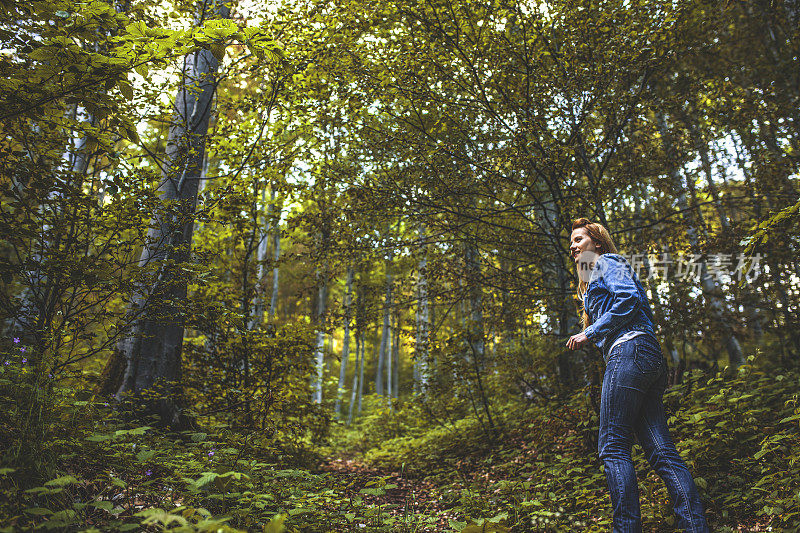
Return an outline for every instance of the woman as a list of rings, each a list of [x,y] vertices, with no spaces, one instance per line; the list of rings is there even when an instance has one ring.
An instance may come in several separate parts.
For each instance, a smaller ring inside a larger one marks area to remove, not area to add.
[[[634,434],[642,447],[650,464],[664,481],[669,491],[679,527],[688,532],[708,532],[700,498],[689,469],[679,455],[668,432],[662,401],[667,375],[666,363],[654,333],[652,312],[644,289],[628,263],[619,255],[606,228],[585,218],[573,221],[570,245],[570,251],[579,271],[578,295],[583,303],[583,332],[572,336],[566,344],[572,351],[592,342],[602,351],[606,364],[601,397],[599,443],[599,454],[604,464],[613,506],[613,532],[640,532],[642,528],[637,481],[631,454]]]

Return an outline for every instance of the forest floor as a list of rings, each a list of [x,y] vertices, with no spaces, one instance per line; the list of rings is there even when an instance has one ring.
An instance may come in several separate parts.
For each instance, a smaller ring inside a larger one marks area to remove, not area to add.
[[[497,406],[498,433],[491,439],[478,419],[463,417],[443,424],[422,422],[413,405],[392,411],[374,409],[353,426],[336,423],[325,435],[300,441],[254,429],[237,433],[222,423],[182,432],[163,431],[150,426],[130,427],[111,406],[75,400],[60,407],[57,430],[40,453],[27,455],[29,462],[0,468],[0,533],[44,529],[55,531],[255,531],[301,533],[343,532],[386,533],[436,532],[485,533],[577,531],[599,533],[610,530],[611,504],[596,448],[597,421],[587,394],[578,393],[555,405]],[[800,531],[800,481],[796,466],[800,451],[800,409],[796,402],[800,373],[777,374],[745,368],[735,377],[696,375],[665,395],[673,435],[695,476],[712,529],[721,533]],[[664,483],[652,472],[638,446],[634,447],[645,533],[674,532],[674,517]],[[34,460],[47,467],[34,479]]]
[[[435,484],[428,479],[408,476],[401,471],[388,471],[372,468],[359,459],[342,457],[329,457],[320,465],[319,470],[332,475],[348,486],[351,496],[361,495],[366,505],[380,508],[389,512],[401,523],[408,523],[412,517],[436,517],[435,521],[426,525],[440,531],[449,529],[449,521],[457,518],[456,513],[449,511],[442,504]]]
[[[317,471],[330,475],[351,494],[363,496],[362,505],[387,511],[398,520],[384,531],[535,532],[577,531],[598,533],[610,530],[611,504],[602,468],[596,453],[596,425],[589,402],[576,395],[569,404],[507,415],[502,435],[493,441],[484,436],[477,421],[462,420],[447,428],[409,429],[392,438],[390,433],[402,425],[403,413],[379,414],[358,427],[334,431],[330,448],[324,447]],[[791,522],[798,512],[798,478],[787,462],[796,452],[797,430],[786,423],[795,419],[791,405],[783,405],[785,379],[771,380],[762,373],[742,374],[736,380],[693,376],[693,382],[674,388],[666,398],[672,416],[673,433],[691,467],[706,506],[706,514],[713,531],[726,532],[798,531]],[[663,533],[675,531],[675,519],[665,485],[650,468],[637,444],[633,450],[639,480],[644,532]],[[785,431],[771,437],[765,427],[780,427]],[[378,430],[385,432],[380,437],[372,436]]]
[[[317,472],[331,475],[337,480],[339,485],[348,487],[348,495],[352,497],[361,496],[365,506],[372,507],[388,512],[397,519],[397,523],[406,525],[405,531],[454,531],[464,527],[463,515],[443,500],[442,492],[459,491],[460,482],[441,484],[441,480],[433,480],[424,476],[408,476],[400,471],[393,471],[371,467],[361,459],[347,455],[343,457],[328,457],[319,465]],[[774,531],[767,520],[752,520],[725,529],[729,531],[752,533]],[[674,530],[674,526],[667,523],[653,523],[652,521],[643,528],[649,533],[662,533]],[[482,479],[487,480],[490,474],[479,469],[471,473],[474,480]],[[492,524],[496,529],[487,529],[487,531],[509,531],[501,526]],[[709,520],[714,521],[719,519],[711,509]],[[419,517],[428,517],[427,523],[421,526]],[[503,480],[510,483],[519,480],[509,479]],[[410,524],[419,524],[412,528]]]

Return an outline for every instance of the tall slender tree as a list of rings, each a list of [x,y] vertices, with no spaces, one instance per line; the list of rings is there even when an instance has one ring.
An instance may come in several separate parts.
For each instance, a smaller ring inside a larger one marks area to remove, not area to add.
[[[335,410],[337,417],[341,417],[341,407],[342,401],[345,391],[347,368],[350,352],[351,322],[351,312],[352,290],[354,271],[352,267],[348,265],[346,276],[344,302],[343,306],[344,310],[344,323],[343,344],[341,356],[340,371],[336,397]]]
[[[148,410],[156,413],[164,424],[179,424],[181,420],[180,402],[178,397],[185,316],[183,305],[187,291],[187,279],[183,269],[189,258],[194,225],[193,221],[199,180],[203,167],[206,137],[212,112],[219,60],[210,49],[201,49],[186,56],[182,63],[180,84],[173,108],[174,114],[170,127],[159,190],[163,203],[153,215],[152,223],[139,262],[140,266],[154,267],[155,275],[151,286],[139,285],[131,303],[131,313],[138,318],[128,336],[121,341],[119,349],[125,356],[126,367],[118,396],[154,391],[158,400],[148,402]],[[220,0],[204,0],[197,5],[195,23],[199,27],[209,19],[229,17],[230,5]]]

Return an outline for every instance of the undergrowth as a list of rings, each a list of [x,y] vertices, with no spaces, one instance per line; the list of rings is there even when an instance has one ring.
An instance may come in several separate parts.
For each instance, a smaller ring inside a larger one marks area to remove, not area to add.
[[[450,523],[455,530],[469,530],[475,524],[493,531],[607,531],[610,526],[611,509],[603,469],[596,450],[598,419],[587,388],[564,398],[537,401],[523,408],[517,402],[495,407],[501,430],[498,438],[490,438],[476,418],[467,417],[437,424],[423,418],[418,403],[403,409],[383,408],[362,419],[357,428],[339,433],[335,445],[352,451],[354,445],[367,465],[389,471],[404,468],[412,474],[432,481],[442,508],[452,510],[459,518]],[[677,448],[692,470],[713,531],[796,531],[800,526],[800,478],[797,474],[797,463],[800,458],[800,372],[754,366],[752,360],[734,372],[726,371],[709,376],[697,370],[667,392],[664,402]],[[674,531],[674,518],[665,485],[648,466],[638,444],[634,448],[645,531]]]
[[[307,433],[292,431],[239,430],[212,419],[201,419],[200,429],[173,433],[148,425],[133,425],[120,419],[116,408],[107,402],[91,398],[71,399],[54,393],[52,424],[36,462],[38,470],[6,461],[0,468],[0,531],[207,531],[219,532],[252,531],[277,532],[360,531],[418,531],[429,517],[397,513],[380,502],[380,497],[393,487],[385,478],[349,479],[309,468],[320,462]]]
[[[69,396],[67,388],[52,391],[50,430],[34,461],[15,464],[6,460],[0,469],[1,531],[53,530],[58,531],[407,531],[608,531],[611,513],[603,469],[595,451],[598,421],[588,388],[557,398],[522,403],[507,399],[493,403],[495,434],[473,416],[431,417],[433,398],[401,404],[365,397],[365,412],[355,425],[333,424],[332,435],[323,446],[309,432],[242,430],[210,417],[199,420],[198,429],[176,433],[123,421],[114,406],[88,395]],[[793,531],[800,528],[800,480],[796,474],[800,449],[800,372],[747,365],[730,374],[705,375],[697,370],[666,393],[665,404],[676,445],[694,473],[713,531]],[[666,488],[649,468],[637,445],[635,451],[645,531],[673,531],[674,521]],[[336,457],[352,459],[359,471],[339,473],[317,468],[321,463]],[[397,496],[399,479],[415,484],[413,510],[407,492]],[[2,435],[7,440],[14,432],[5,424]]]

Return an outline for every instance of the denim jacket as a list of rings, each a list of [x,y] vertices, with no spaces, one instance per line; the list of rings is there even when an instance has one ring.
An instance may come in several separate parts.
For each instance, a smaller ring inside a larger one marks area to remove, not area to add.
[[[619,254],[607,253],[599,256],[595,263],[584,299],[584,307],[592,323],[584,331],[585,335],[600,349],[605,359],[608,349],[620,335],[632,331],[641,331],[649,333],[654,336],[653,316],[645,290],[628,262]]]

